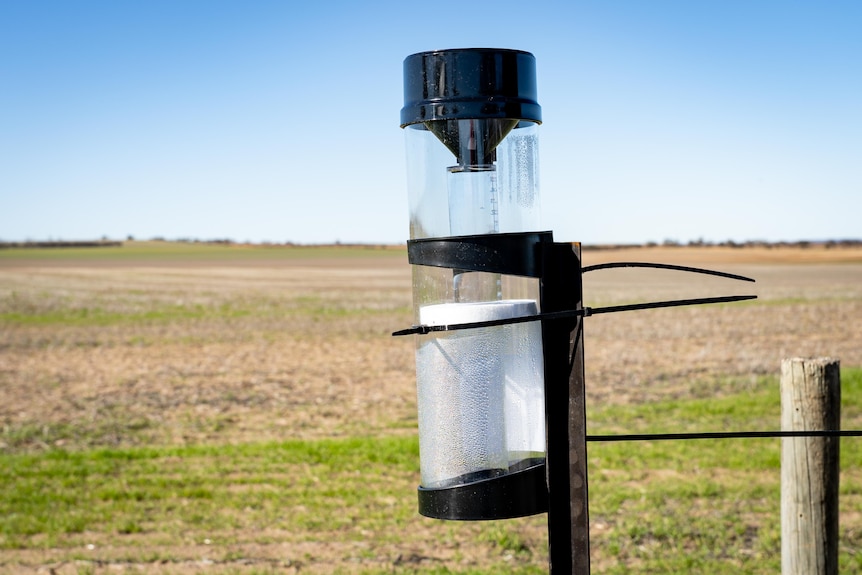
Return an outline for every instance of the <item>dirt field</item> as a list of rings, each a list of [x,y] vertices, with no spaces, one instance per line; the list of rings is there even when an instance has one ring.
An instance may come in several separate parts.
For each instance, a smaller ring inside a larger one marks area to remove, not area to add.
[[[862,366],[862,268],[859,250],[735,248],[657,248],[640,250],[584,253],[585,265],[607,261],[647,261],[696,266],[735,273],[755,279],[756,284],[678,272],[628,269],[596,271],[585,276],[585,298],[587,305],[724,295],[755,294],[759,300],[725,305],[629,312],[587,318],[585,330],[588,393],[590,401],[639,401],[652,396],[670,394],[721,394],[723,377],[751,377],[778,372],[781,358],[797,356],[830,356],[840,358],[844,365]]]
[[[0,337],[0,420],[7,430],[61,425],[75,427],[78,437],[53,438],[54,442],[124,443],[121,422],[136,422],[140,430],[130,440],[188,442],[228,436],[233,440],[390,433],[394,427],[411,431],[416,418],[411,338],[392,338],[388,334],[411,323],[410,269],[401,253],[371,254],[363,257],[204,262],[154,261],[143,267],[133,261],[100,261],[83,266],[67,259],[0,261],[0,313],[24,313],[42,320],[4,323]],[[776,373],[782,357],[826,355],[840,358],[845,365],[862,366],[862,250],[686,248],[585,251],[585,266],[606,261],[649,261],[711,267],[756,278],[755,284],[676,272],[633,269],[595,271],[585,275],[585,301],[590,306],[716,295],[757,294],[757,302],[600,315],[586,319],[587,385],[590,402],[635,402],[669,394],[690,395],[721,394],[723,379]]]
[[[9,452],[110,445],[226,443],[307,438],[415,434],[416,417],[412,339],[390,337],[391,332],[411,324],[410,269],[403,251],[389,250],[342,257],[331,254],[313,257],[95,259],[0,257],[0,367],[0,449]],[[607,261],[646,261],[710,267],[756,278],[755,284],[676,272],[632,269],[596,271],[585,276],[585,305],[596,306],[679,298],[745,294],[758,294],[756,302],[611,314],[587,318],[585,340],[589,406],[638,403],[666,397],[710,397],[735,392],[763,374],[777,374],[782,357],[826,355],[839,358],[845,366],[862,366],[862,248],[666,248],[584,251],[585,266]]]

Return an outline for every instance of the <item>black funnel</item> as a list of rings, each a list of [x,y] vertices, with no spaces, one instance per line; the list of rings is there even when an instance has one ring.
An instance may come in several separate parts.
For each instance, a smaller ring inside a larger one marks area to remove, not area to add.
[[[467,120],[440,120],[424,122],[425,127],[433,133],[456,157],[459,165],[465,168],[469,166],[480,169],[493,163],[496,159],[495,149],[502,140],[517,124],[519,120],[499,119],[469,119]]]
[[[405,104],[401,111],[401,127],[420,124],[436,135],[456,157],[460,166],[480,167],[493,163],[495,156],[494,150],[506,135],[521,121],[541,122],[541,109],[536,100],[536,81],[535,58],[531,53],[515,50],[474,48],[424,52],[408,56],[404,62],[404,94]]]

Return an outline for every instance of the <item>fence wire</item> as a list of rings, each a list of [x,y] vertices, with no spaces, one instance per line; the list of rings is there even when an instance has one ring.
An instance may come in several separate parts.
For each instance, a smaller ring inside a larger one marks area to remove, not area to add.
[[[862,437],[862,430],[821,430],[819,431],[755,431],[721,432],[666,433],[642,434],[594,435],[586,435],[586,441],[591,442],[653,441],[676,440],[721,439],[768,438],[819,437]]]

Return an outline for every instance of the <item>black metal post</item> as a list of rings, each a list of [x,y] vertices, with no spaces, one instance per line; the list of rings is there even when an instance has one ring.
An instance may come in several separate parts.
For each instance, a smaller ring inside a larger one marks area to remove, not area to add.
[[[549,497],[548,527],[549,539],[549,566],[551,575],[569,574],[589,575],[589,533],[583,335],[583,317],[562,319],[544,320],[542,324],[545,376],[547,481]],[[541,309],[543,313],[579,309],[583,308],[580,244],[554,243],[542,245]]]

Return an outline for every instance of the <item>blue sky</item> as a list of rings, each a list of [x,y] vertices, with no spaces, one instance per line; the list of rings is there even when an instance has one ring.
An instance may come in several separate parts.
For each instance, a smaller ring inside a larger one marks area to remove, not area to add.
[[[702,239],[720,241],[862,238],[862,1],[604,0],[472,3],[446,0],[425,3],[178,0],[145,2],[0,0],[0,239],[189,238],[285,242],[402,242],[408,234],[403,132],[398,126],[402,97],[402,61],[408,54],[431,49],[479,46],[523,49],[535,53],[544,123],[539,130],[543,224],[558,240],[609,243]]]

